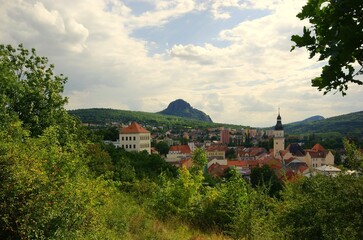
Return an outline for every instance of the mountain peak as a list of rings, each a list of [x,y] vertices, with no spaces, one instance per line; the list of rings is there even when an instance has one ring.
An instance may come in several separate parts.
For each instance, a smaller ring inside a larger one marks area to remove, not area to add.
[[[166,115],[170,115],[182,117],[191,118],[202,121],[208,122],[212,122],[211,118],[208,115],[201,111],[192,107],[189,103],[182,99],[177,99],[169,104],[167,108],[160,112],[159,113]]]

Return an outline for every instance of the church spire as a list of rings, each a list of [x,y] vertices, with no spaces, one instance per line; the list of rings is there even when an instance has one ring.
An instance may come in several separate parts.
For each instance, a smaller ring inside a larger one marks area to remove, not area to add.
[[[277,122],[274,129],[274,139],[273,137],[274,145],[274,157],[278,159],[282,159],[281,152],[282,151],[284,150],[285,146],[284,132],[281,120],[280,109],[279,107],[278,110]]]
[[[278,111],[277,122],[275,126],[275,129],[273,130],[283,130],[283,128],[281,120],[280,112],[280,108],[279,106]]]

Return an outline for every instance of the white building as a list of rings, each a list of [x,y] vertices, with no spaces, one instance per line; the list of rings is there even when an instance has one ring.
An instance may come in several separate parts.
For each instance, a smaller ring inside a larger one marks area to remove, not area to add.
[[[127,151],[138,151],[138,152],[146,150],[150,155],[151,151],[151,141],[150,132],[148,131],[137,123],[133,122],[132,124],[127,127],[122,128],[120,129],[119,140],[119,146]]]
[[[280,112],[278,113],[277,122],[274,129],[274,139],[273,137],[274,144],[273,148],[274,152],[274,157],[281,160],[280,151],[284,150],[285,142],[283,126],[282,127]]]

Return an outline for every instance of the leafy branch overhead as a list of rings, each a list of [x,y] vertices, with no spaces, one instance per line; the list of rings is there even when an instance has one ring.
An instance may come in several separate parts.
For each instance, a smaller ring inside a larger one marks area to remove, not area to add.
[[[298,47],[304,47],[310,52],[310,59],[317,55],[320,61],[327,61],[327,63],[323,68],[320,76],[312,79],[312,86],[317,87],[319,91],[324,90],[324,94],[334,90],[341,92],[343,96],[346,95],[349,83],[354,83],[359,85],[363,84],[362,78],[358,76],[363,74],[363,1],[359,0],[308,0],[308,2],[297,16],[300,20],[308,19],[311,25],[308,27],[304,27],[302,35],[292,35],[291,40],[296,43],[292,47],[291,51]]]

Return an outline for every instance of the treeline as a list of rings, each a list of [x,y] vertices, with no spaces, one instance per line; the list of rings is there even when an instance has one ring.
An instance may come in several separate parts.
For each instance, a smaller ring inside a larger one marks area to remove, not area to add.
[[[65,111],[66,99],[61,96],[66,78],[54,75],[46,58],[38,57],[34,50],[29,51],[20,46],[16,49],[10,46],[0,45],[0,147],[0,239],[224,239],[228,238],[239,239],[363,239],[363,177],[343,175],[337,177],[317,176],[310,178],[298,178],[291,182],[280,181],[267,167],[254,169],[252,184],[244,180],[232,168],[223,179],[214,179],[204,172],[205,153],[198,148],[193,155],[195,166],[190,169],[177,169],[164,161],[160,156],[126,151],[101,143],[96,136]],[[355,147],[349,150],[353,168],[362,169],[362,158]]]
[[[334,134],[339,133],[342,137],[353,138],[351,139],[361,140],[363,136],[363,111],[351,113],[333,117],[321,120],[316,121],[302,122],[294,124],[285,124],[284,127],[286,133],[293,134],[301,134],[299,135],[306,134]]]
[[[136,111],[121,110],[100,108],[94,108],[92,109],[84,109],[70,110],[69,113],[74,116],[75,116],[85,123],[89,123],[103,125],[113,122],[126,123],[136,121],[141,124],[145,125],[156,126],[161,126],[167,129],[176,129],[195,128],[202,129],[211,128],[215,128],[223,126],[228,127],[239,129],[243,128],[243,126],[236,125],[230,124],[225,124],[209,122],[201,121],[190,118],[165,115],[158,113],[152,113]]]

